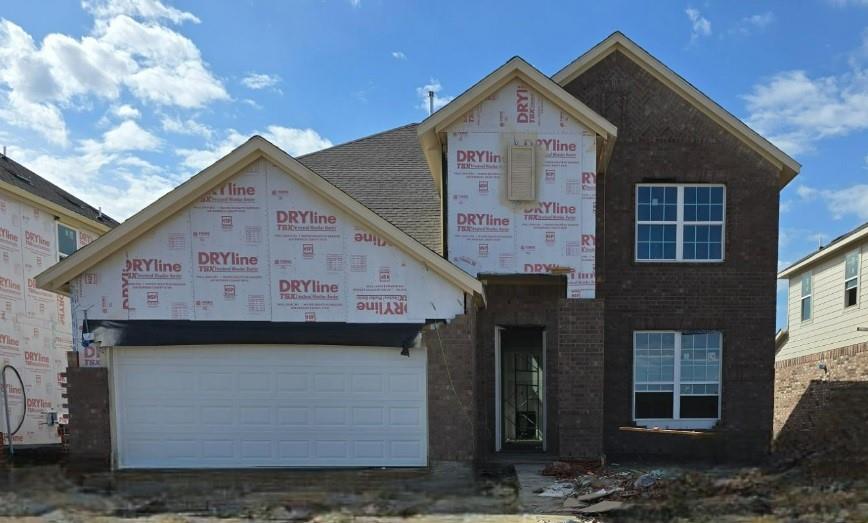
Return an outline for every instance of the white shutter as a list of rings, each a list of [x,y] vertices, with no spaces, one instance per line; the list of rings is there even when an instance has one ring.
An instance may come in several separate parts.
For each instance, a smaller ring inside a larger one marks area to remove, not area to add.
[[[533,146],[511,146],[509,149],[508,162],[508,199],[512,201],[524,201],[535,200],[535,158]]]

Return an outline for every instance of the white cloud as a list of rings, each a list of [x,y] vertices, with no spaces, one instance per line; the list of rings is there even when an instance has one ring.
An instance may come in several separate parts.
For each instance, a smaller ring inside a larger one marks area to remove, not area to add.
[[[165,131],[183,135],[198,136],[209,139],[213,136],[213,129],[206,125],[191,119],[183,119],[177,116],[173,117],[164,114],[161,118],[162,129]]]
[[[356,8],[360,7],[361,3],[361,0],[349,0],[349,2],[352,7]]]
[[[112,114],[122,119],[138,119],[141,115],[140,111],[136,108],[128,104],[124,104],[119,106],[114,106],[111,110]]]
[[[760,14],[756,14],[745,18],[744,21],[750,25],[761,29],[766,27],[775,21],[775,17],[773,13],[769,11],[765,13]]]
[[[229,129],[225,137],[220,141],[202,149],[176,149],[176,154],[182,158],[182,164],[193,171],[197,172],[209,166],[245,142],[254,134],[259,134],[292,156],[298,156],[333,146],[331,141],[323,137],[313,129],[305,129],[289,128],[276,125],[269,125],[264,132],[243,135],[234,129]]]
[[[837,76],[812,77],[802,70],[780,72],[762,83],[755,84],[750,93],[744,96],[748,111],[747,123],[760,133],[766,136],[788,153],[794,155],[813,150],[815,142],[828,137],[843,136],[868,128],[868,69],[858,67]]]
[[[121,14],[151,20],[167,19],[176,24],[187,22],[200,23],[199,18],[188,12],[181,11],[175,8],[166,6],[158,0],[82,0],[82,7],[96,18],[101,19],[111,18]]]
[[[288,128],[276,125],[270,125],[262,136],[292,156],[298,156],[333,146],[331,141],[321,136],[314,130],[309,128],[305,129]]]
[[[817,189],[807,186],[803,185],[799,185],[796,189],[798,196],[804,200],[808,200],[809,201],[815,199],[819,192]]]
[[[868,184],[857,184],[843,189],[819,189],[802,185],[797,188],[797,193],[803,200],[810,201],[820,198],[835,219],[840,219],[849,215],[855,216],[863,220],[868,220]]]
[[[280,81],[280,77],[276,75],[272,75],[261,73],[250,73],[243,78],[242,77],[241,83],[250,89],[259,90],[276,86]]]
[[[126,151],[131,150],[150,151],[158,149],[160,145],[160,140],[154,135],[140,127],[134,120],[126,120],[116,127],[103,134],[103,141],[101,145],[106,151]]]
[[[55,105],[31,102],[13,91],[4,97],[0,94],[0,117],[10,124],[16,126],[33,130],[40,134],[52,143],[64,146],[68,145],[68,132],[61,112]]]
[[[757,31],[763,30],[773,23],[776,19],[774,13],[770,11],[757,14],[742,18],[738,24],[732,32],[740,33],[744,35]]]
[[[183,165],[193,171],[198,172],[212,164],[246,141],[250,137],[241,134],[233,129],[229,129],[224,139],[216,144],[211,144],[207,147],[202,149],[180,148],[175,150],[176,155],[181,157]]]
[[[92,140],[81,143],[71,155],[56,155],[30,149],[12,146],[9,151],[10,156],[42,176],[70,192],[84,198],[87,202],[101,209],[115,219],[124,220],[178,184],[182,180],[162,173],[161,169],[138,157],[120,152],[109,152],[98,142]],[[106,183],[101,174],[111,168],[111,183]],[[129,169],[135,169],[134,175]]]
[[[158,23],[163,18],[174,22],[195,21],[195,17],[154,0],[135,2],[131,0],[85,2],[85,7],[96,17],[90,34],[77,39],[58,33],[50,33],[38,44],[24,29],[10,21],[0,18],[0,113],[10,124],[34,130],[56,144],[67,145],[68,139],[62,111],[71,108],[88,108],[91,99],[118,100],[126,87],[140,101],[186,108],[197,108],[229,97],[221,81],[210,72],[195,44],[179,33]]]
[[[406,60],[407,58],[404,52],[400,51],[393,51],[392,50],[391,55],[394,59],[401,60]]]
[[[434,92],[434,111],[438,110],[455,98],[452,96],[441,96],[439,94],[442,90],[442,84],[437,80],[431,79],[429,83],[421,87],[416,87],[416,92],[421,101],[417,107],[427,112],[430,106],[429,92]]]
[[[694,8],[686,8],[685,13],[690,21],[692,29],[691,34],[691,41],[695,41],[698,37],[706,37],[712,34],[711,22],[701,14],[699,10]]]

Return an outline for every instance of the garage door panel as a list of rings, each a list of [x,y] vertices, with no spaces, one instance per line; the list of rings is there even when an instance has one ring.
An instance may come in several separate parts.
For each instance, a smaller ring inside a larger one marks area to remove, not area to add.
[[[276,347],[250,346],[242,347],[174,348],[120,348],[112,354],[117,404],[126,406],[117,413],[119,466],[129,468],[168,467],[333,466],[418,466],[426,464],[427,432],[425,401],[425,352],[413,349],[411,358],[401,357],[397,349],[280,346]],[[155,378],[169,376],[159,382],[167,386],[154,389]],[[171,383],[173,379],[186,379],[186,384]]]

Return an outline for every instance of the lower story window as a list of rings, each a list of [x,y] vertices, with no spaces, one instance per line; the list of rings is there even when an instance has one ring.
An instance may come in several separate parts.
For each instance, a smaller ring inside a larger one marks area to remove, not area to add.
[[[720,417],[720,369],[722,349],[722,334],[714,331],[639,331],[634,333],[634,420],[640,423],[653,421],[655,425],[702,428],[709,427]]]

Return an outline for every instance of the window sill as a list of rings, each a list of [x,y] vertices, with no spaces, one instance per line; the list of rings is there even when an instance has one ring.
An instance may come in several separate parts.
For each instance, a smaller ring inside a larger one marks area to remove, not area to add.
[[[695,437],[706,437],[715,436],[716,432],[709,430],[674,429],[653,428],[649,428],[630,426],[623,426],[618,429],[624,432],[632,432],[652,434],[658,434],[677,435]]]
[[[636,266],[714,266],[723,265],[727,260],[710,260],[706,261],[698,260],[640,260],[634,259],[632,263]]]
[[[708,430],[713,428],[719,423],[719,419],[683,419],[679,420],[669,419],[640,419],[634,420],[636,427],[645,429],[694,430]]]

